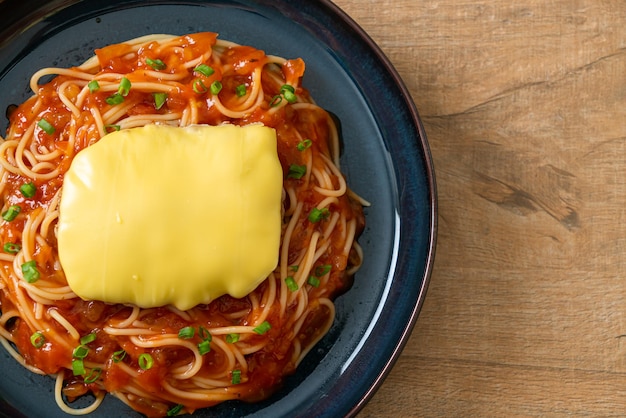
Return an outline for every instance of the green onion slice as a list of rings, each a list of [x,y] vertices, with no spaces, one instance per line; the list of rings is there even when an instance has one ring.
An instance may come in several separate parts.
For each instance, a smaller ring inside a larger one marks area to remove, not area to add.
[[[154,93],[153,96],[156,110],[160,110],[165,103],[166,103],[167,97],[167,93]]]
[[[179,330],[178,337],[181,339],[189,339],[193,338],[195,334],[195,330],[194,327],[188,326],[190,327],[185,327]]]
[[[283,98],[281,95],[277,95],[273,97],[269,104],[270,107],[275,107],[279,105],[282,102]]]
[[[84,379],[85,384],[86,383],[93,383],[100,378],[102,372],[102,368],[95,368],[90,371],[90,372]]]
[[[287,178],[301,179],[306,173],[307,169],[307,165],[303,165],[291,164],[288,171]]]
[[[314,287],[319,287],[320,285],[320,280],[319,278],[314,276],[310,276],[308,279],[308,284]]]
[[[162,60],[158,59],[154,59],[147,58],[146,60],[146,64],[150,66],[153,69],[157,71],[164,70],[166,67],[166,65]]]
[[[260,335],[262,335],[264,334],[271,329],[271,324],[267,321],[265,321],[253,329],[254,332]]]
[[[331,269],[331,265],[330,264],[326,264],[324,265],[323,265],[316,267],[315,272],[315,274],[317,277],[321,277],[328,273]]]
[[[93,80],[89,82],[87,86],[88,86],[90,93],[93,93],[99,90],[100,86],[98,81],[97,80]]]
[[[295,94],[295,88],[290,85],[286,84],[281,87],[281,88],[280,92],[287,102],[291,103],[295,103],[297,101],[297,97]]]
[[[105,134],[115,131],[119,131],[121,130],[121,126],[119,125],[106,125],[104,126],[105,130]]]
[[[31,198],[35,196],[37,189],[37,188],[33,182],[29,182],[31,183],[22,184],[24,185],[20,186],[20,191],[23,196],[27,198]]]
[[[288,84],[285,84],[281,86],[280,93],[284,95],[285,93],[286,92],[295,93],[295,88],[292,86]]]
[[[125,357],[126,355],[126,351],[124,350],[120,350],[115,352],[114,352],[112,356],[112,359],[114,363],[118,363],[122,361]]]
[[[96,337],[96,333],[95,332],[91,332],[90,334],[85,335],[79,339],[81,345],[85,345],[95,341]]]
[[[211,76],[215,72],[214,69],[209,66],[205,64],[201,64],[194,68],[194,72],[200,73],[201,74],[207,77]]]
[[[327,208],[317,209],[319,208],[313,208],[309,214],[308,218],[310,222],[315,223],[319,222],[320,221],[329,217],[330,213],[329,209]]]
[[[226,342],[232,344],[233,344],[239,341],[240,337],[241,336],[237,333],[231,333],[226,335]]]
[[[52,135],[55,131],[55,127],[49,122],[45,119],[41,118],[37,124],[39,128],[40,128],[45,132],[50,135]]]
[[[202,94],[208,91],[208,90],[202,80],[198,79],[195,79],[192,85],[192,88],[194,92],[198,94]]]
[[[203,355],[208,353],[209,351],[210,353],[210,341],[206,340],[204,340],[197,345],[200,355]]]
[[[31,344],[36,348],[41,348],[45,343],[45,337],[42,332],[38,331],[31,335],[30,340]]]
[[[201,339],[207,341],[212,341],[212,336],[209,331],[205,328],[201,326],[200,326],[198,330],[198,333]]]
[[[16,243],[10,243],[10,242],[4,244],[3,249],[6,253],[13,254],[17,254],[21,249],[21,245]]]
[[[131,87],[131,83],[129,79],[125,77],[123,77],[120,82],[117,93],[124,97],[128,95],[130,91]]]
[[[241,370],[236,369],[232,371],[232,378],[231,382],[235,385],[240,383],[241,381]]]
[[[246,85],[245,84],[241,84],[236,87],[235,92],[237,97],[241,97],[245,96],[247,91],[246,89]]]
[[[291,267],[290,265],[290,270],[294,272],[297,272],[299,270],[299,266],[297,265],[292,265]]]
[[[78,375],[84,375],[86,372],[84,366],[84,364],[83,359],[73,359],[72,362],[72,367],[73,375],[77,376]]]
[[[23,274],[24,279],[29,283],[34,283],[40,278],[40,274],[37,268],[36,261],[31,259],[30,261],[26,262],[21,265],[21,269]]]
[[[180,404],[178,404],[168,410],[167,412],[167,416],[170,417],[178,415],[182,410],[184,407],[184,405]]]
[[[213,95],[215,95],[219,94],[223,87],[221,82],[217,80],[213,82],[210,87],[210,90]]]
[[[312,141],[310,139],[306,139],[298,143],[297,148],[299,151],[303,151],[307,149],[312,145]]]
[[[122,103],[124,101],[124,97],[120,93],[116,93],[110,96],[105,99],[106,103],[113,106],[113,105],[117,105]]]
[[[285,278],[285,282],[286,284],[288,289],[293,292],[298,290],[299,288],[298,284],[292,276],[289,276]]]
[[[14,220],[20,212],[21,211],[21,207],[17,205],[11,205],[6,211],[2,213],[2,217],[5,221],[9,222]]]
[[[84,345],[78,345],[73,351],[73,357],[77,359],[83,359],[87,356],[89,352],[89,348]]]
[[[138,361],[139,367],[143,370],[148,370],[152,368],[154,363],[153,357],[148,353],[143,353],[138,357]]]

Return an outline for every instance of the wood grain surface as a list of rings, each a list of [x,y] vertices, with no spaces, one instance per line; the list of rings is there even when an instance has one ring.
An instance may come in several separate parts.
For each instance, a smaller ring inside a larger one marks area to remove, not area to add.
[[[362,26],[391,60],[409,88],[427,130],[436,172],[439,197],[439,232],[435,266],[425,304],[405,350],[379,391],[361,412],[359,417],[458,416],[626,416],[626,117],[626,2],[622,0],[491,0],[336,0],[336,4]]]

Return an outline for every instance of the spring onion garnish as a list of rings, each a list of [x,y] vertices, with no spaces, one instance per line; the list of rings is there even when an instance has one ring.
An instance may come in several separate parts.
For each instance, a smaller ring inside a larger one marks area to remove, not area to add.
[[[164,70],[166,67],[165,63],[162,60],[158,59],[152,60],[154,59],[147,58],[146,60],[146,64],[150,66],[153,69],[157,71]]]
[[[327,208],[317,209],[319,208],[313,208],[309,214],[308,218],[310,222],[315,223],[320,221],[329,217],[330,213],[329,209]]]
[[[125,357],[126,355],[126,351],[124,350],[120,350],[115,352],[114,352],[112,356],[112,359],[114,363],[118,363],[122,361]]]
[[[20,186],[20,191],[23,196],[27,198],[31,198],[35,196],[37,189],[33,182],[29,182],[31,183],[22,184],[24,185]]]
[[[11,205],[6,211],[2,213],[2,217],[5,221],[9,222],[14,220],[20,212],[21,211],[21,207],[17,205]]]
[[[95,341],[96,337],[96,333],[95,332],[91,332],[90,334],[85,335],[79,339],[81,345],[85,345]]]
[[[205,64],[201,64],[194,68],[194,72],[196,72],[208,77],[214,74],[214,69],[209,66]]]
[[[293,292],[298,290],[299,288],[298,284],[292,276],[289,276],[285,278],[285,282],[286,284],[288,289]]]
[[[298,100],[295,94],[295,90],[293,86],[286,84],[281,87],[281,88],[280,92],[285,99],[290,103],[294,103]]]
[[[55,131],[55,129],[53,125],[45,119],[41,118],[37,124],[39,128],[40,128],[46,133],[50,135],[52,135]]]
[[[231,382],[235,385],[240,383],[241,381],[241,370],[237,369],[236,369],[232,371],[232,378]]]
[[[100,368],[95,368],[90,371],[90,373],[83,379],[84,383],[93,383],[101,377],[102,369]]]
[[[24,279],[29,283],[34,283],[40,278],[40,274],[37,268],[35,259],[30,261],[26,262],[21,265],[21,269],[23,274]]]
[[[319,278],[314,276],[310,276],[308,279],[308,284],[314,287],[319,287],[320,285],[320,280]]]
[[[31,335],[30,340],[31,344],[36,348],[41,348],[45,343],[45,337],[42,332],[38,331]]]
[[[290,267],[291,271],[296,272],[298,271],[299,267],[298,265],[293,265],[291,266]]]
[[[202,94],[208,91],[207,87],[205,85],[202,81],[201,79],[195,79],[192,85],[192,88],[194,92],[198,94]]]
[[[210,90],[213,95],[215,95],[219,94],[223,87],[221,82],[216,80],[216,81],[213,82],[210,87]]]
[[[13,254],[17,254],[21,249],[21,245],[16,243],[10,243],[10,242],[4,244],[3,249],[6,253]]]
[[[153,96],[156,110],[159,110],[166,102],[167,97],[167,93],[154,93]]]
[[[206,353],[210,352],[210,341],[206,341],[206,340],[201,342],[197,345],[200,355],[208,354]]]
[[[131,87],[131,83],[129,79],[125,77],[123,77],[120,82],[120,84],[118,88],[118,94],[119,94],[125,97],[129,94]]]
[[[227,334],[225,339],[227,343],[233,344],[239,341],[240,335],[236,333],[229,333],[231,334]]]
[[[77,376],[80,375],[84,375],[86,372],[84,367],[84,363],[82,359],[73,359],[72,362],[72,367],[73,375]]]
[[[97,80],[93,80],[89,82],[87,86],[88,86],[90,93],[93,93],[99,90],[100,86],[98,81]]]
[[[331,270],[331,265],[329,264],[325,264],[327,265],[323,265],[316,267],[315,272],[315,276],[320,277],[324,276],[326,274]]]
[[[212,336],[209,331],[205,328],[201,326],[200,326],[198,330],[198,335],[199,333],[200,338],[206,341],[212,341]]]
[[[264,334],[271,329],[271,326],[269,322],[267,321],[265,321],[253,329],[254,332],[260,335],[262,335]]]
[[[105,125],[104,127],[105,131],[105,134],[115,131],[119,131],[121,130],[121,126],[119,125]]]
[[[238,97],[242,97],[246,95],[246,88],[245,84],[241,84],[237,86],[235,90],[237,98]]]
[[[178,335],[179,339],[189,339],[193,338],[195,334],[195,330],[194,328],[189,326],[190,327],[185,327],[180,329]]]
[[[176,405],[167,411],[167,416],[170,417],[178,415],[182,410],[184,406],[185,405],[179,404]]]
[[[210,352],[210,344],[212,340],[212,336],[209,331],[205,328],[201,326],[201,327],[198,328],[198,334],[199,336],[203,341],[198,344],[197,346],[200,354],[203,355],[209,352]]]
[[[87,356],[89,352],[89,348],[82,344],[78,346],[73,350],[73,358],[79,359],[83,359]]]
[[[279,105],[282,102],[283,98],[281,95],[277,95],[273,97],[269,104],[270,107],[275,107]]]
[[[301,179],[306,173],[306,169],[307,169],[306,165],[303,165],[291,164],[288,171],[287,178]]]
[[[138,361],[139,367],[143,370],[148,370],[152,368],[154,363],[154,361],[151,355],[147,353],[143,353],[138,357]]]
[[[312,141],[310,139],[306,139],[298,143],[297,148],[299,151],[303,151],[307,149],[312,145]]]
[[[113,106],[113,105],[117,105],[122,103],[124,101],[124,97],[119,93],[116,93],[110,96],[105,99],[106,103]]]

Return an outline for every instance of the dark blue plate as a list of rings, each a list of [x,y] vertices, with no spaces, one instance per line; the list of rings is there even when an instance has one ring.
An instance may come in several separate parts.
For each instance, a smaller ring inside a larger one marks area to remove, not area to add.
[[[330,1],[273,0],[209,1],[88,0],[84,1],[6,0],[0,4],[3,27],[0,31],[0,112],[30,96],[28,85],[30,75],[41,67],[52,66],[67,67],[77,65],[93,54],[93,49],[152,33],[182,34],[203,31],[217,32],[223,39],[254,46],[271,54],[291,58],[302,57],[308,64],[303,82],[318,103],[340,118],[344,142],[342,168],[351,187],[373,205],[366,210],[366,228],[360,240],[366,259],[351,290],[336,300],[337,319],[329,333],[308,356],[294,375],[287,378],[283,387],[266,401],[254,404],[230,402],[195,413],[201,417],[321,417],[354,416],[373,394],[391,368],[409,336],[423,302],[433,262],[436,232],[436,195],[433,168],[425,134],[409,93],[385,56],[359,26]],[[30,374],[0,348],[0,415],[15,417],[67,417],[55,405],[52,378]],[[135,417],[139,415],[109,395],[93,417]],[[7,128],[6,118],[1,118],[0,129]]]

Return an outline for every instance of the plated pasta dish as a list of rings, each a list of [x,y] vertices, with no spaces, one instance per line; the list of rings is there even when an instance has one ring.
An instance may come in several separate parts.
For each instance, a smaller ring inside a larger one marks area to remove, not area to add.
[[[369,204],[351,191],[339,167],[340,135],[332,116],[316,104],[302,83],[306,62],[269,55],[259,49],[222,40],[213,32],[183,35],[151,35],[96,49],[94,56],[75,68],[41,68],[30,78],[31,98],[7,112],[10,124],[0,144],[0,193],[2,197],[0,232],[0,342],[11,356],[32,373],[52,376],[56,403],[66,412],[77,416],[95,411],[108,393],[147,417],[176,416],[231,400],[253,402],[268,398],[331,327],[335,316],[334,299],[349,288],[364,256],[357,241],[365,225],[363,207]],[[74,407],[75,399],[90,398],[88,407]]]

